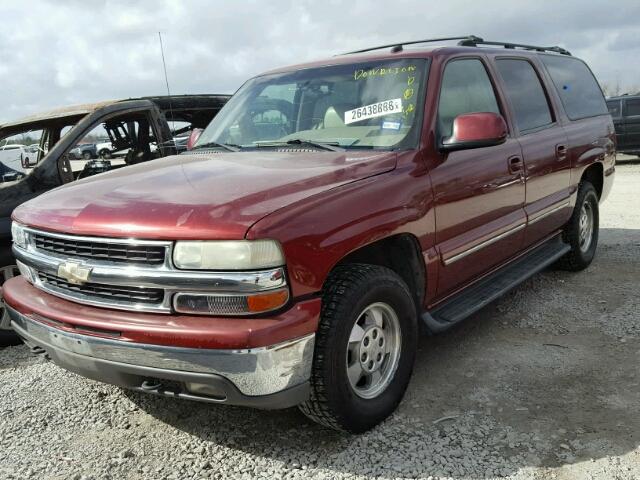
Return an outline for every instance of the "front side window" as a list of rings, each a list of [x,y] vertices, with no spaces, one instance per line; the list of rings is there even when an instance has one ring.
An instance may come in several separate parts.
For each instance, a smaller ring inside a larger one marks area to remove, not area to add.
[[[427,64],[426,59],[404,59],[392,61],[375,61],[357,64],[337,65],[262,76],[250,80],[233,97],[200,136],[196,148],[212,147],[217,144],[232,145],[243,149],[262,148],[294,141],[309,141],[334,145],[347,149],[388,149],[415,148],[418,142]]]
[[[496,62],[497,66],[506,88],[506,92],[514,111],[516,123],[520,131],[524,132],[551,124],[553,121],[546,96],[539,78],[531,64],[527,60],[501,59]]]
[[[627,99],[626,102],[626,116],[640,116],[640,99]]]
[[[452,135],[453,121],[457,116],[468,113],[487,112],[500,113],[492,84],[485,68],[481,61],[477,59],[464,59],[462,60],[455,60],[447,64],[443,75],[438,110],[438,134],[441,139]]]
[[[567,115],[571,120],[575,120],[608,113],[608,111],[603,94],[594,76],[585,63],[573,57],[556,55],[545,55],[540,56],[548,71],[561,100]]]
[[[16,133],[5,137],[0,140],[0,188],[16,182],[28,176],[46,153],[46,144],[43,140],[44,136],[44,131],[40,129],[26,129],[24,132]]]
[[[618,100],[612,100],[606,102],[607,106],[607,108],[609,112],[613,118],[619,118],[621,115],[621,102]]]
[[[98,124],[88,131],[84,135],[68,152],[66,156],[69,162],[74,179],[82,179],[103,172],[154,159],[160,157],[154,133],[146,114],[142,113],[131,113],[114,117]]]

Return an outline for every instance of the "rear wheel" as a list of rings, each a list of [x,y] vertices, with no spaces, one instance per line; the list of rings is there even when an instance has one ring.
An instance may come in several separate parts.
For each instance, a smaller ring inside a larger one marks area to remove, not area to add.
[[[86,151],[82,153],[82,157],[84,160],[88,160],[92,159],[92,156],[90,152],[88,151]]]
[[[575,208],[571,218],[564,228],[563,233],[563,240],[571,246],[571,250],[558,262],[559,267],[570,271],[579,271],[588,267],[594,258],[598,242],[599,226],[599,200],[596,190],[590,182],[585,181],[580,184]]]
[[[416,349],[418,332],[415,306],[406,284],[391,270],[375,265],[353,264],[338,268],[329,276],[323,297],[322,313],[317,333],[311,379],[311,391],[309,400],[300,406],[301,411],[316,422],[334,429],[356,433],[366,431],[381,422],[394,411],[404,394],[412,372]]]

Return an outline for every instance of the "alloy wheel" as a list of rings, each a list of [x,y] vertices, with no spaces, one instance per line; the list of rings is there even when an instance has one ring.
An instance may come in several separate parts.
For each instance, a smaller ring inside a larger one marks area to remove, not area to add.
[[[374,303],[365,308],[363,312],[359,315],[351,331],[347,351],[346,365],[347,375],[352,389],[360,398],[370,399],[379,396],[391,383],[399,363],[401,348],[401,331],[400,322],[396,313],[387,303]]]
[[[586,200],[581,207],[579,221],[579,244],[581,252],[587,252],[591,246],[594,228],[594,213],[591,204]]]

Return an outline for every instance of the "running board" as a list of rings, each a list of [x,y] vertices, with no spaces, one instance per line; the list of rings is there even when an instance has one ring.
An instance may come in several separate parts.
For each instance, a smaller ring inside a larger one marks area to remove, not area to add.
[[[570,250],[570,246],[562,242],[560,234],[534,249],[520,258],[505,266],[450,298],[430,311],[423,313],[422,318],[429,330],[434,333],[441,332],[455,325],[520,284],[532,276],[558,260]]]

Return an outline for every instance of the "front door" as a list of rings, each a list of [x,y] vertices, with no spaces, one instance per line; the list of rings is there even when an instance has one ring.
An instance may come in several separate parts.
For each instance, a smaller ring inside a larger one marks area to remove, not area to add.
[[[616,143],[619,151],[625,150],[625,145],[626,139],[624,133],[625,126],[624,121],[622,115],[622,100],[618,99],[614,99],[608,100],[606,102],[608,110],[612,118],[614,125],[616,137]]]
[[[511,135],[503,145],[443,153],[438,164],[431,171],[435,202],[436,230],[436,245],[441,258],[441,264],[437,291],[439,298],[453,292],[475,277],[509,258],[521,248],[525,223],[525,214],[523,209],[525,194],[521,148],[517,140]],[[479,58],[465,58],[451,60],[445,67],[442,80],[438,113],[437,137],[441,139],[451,135],[454,117],[465,113],[482,112],[502,113],[494,87],[483,61]]]
[[[625,100],[624,101],[624,111],[623,109],[625,127],[624,125],[625,138],[624,150],[632,153],[640,154],[640,98],[630,98]]]

